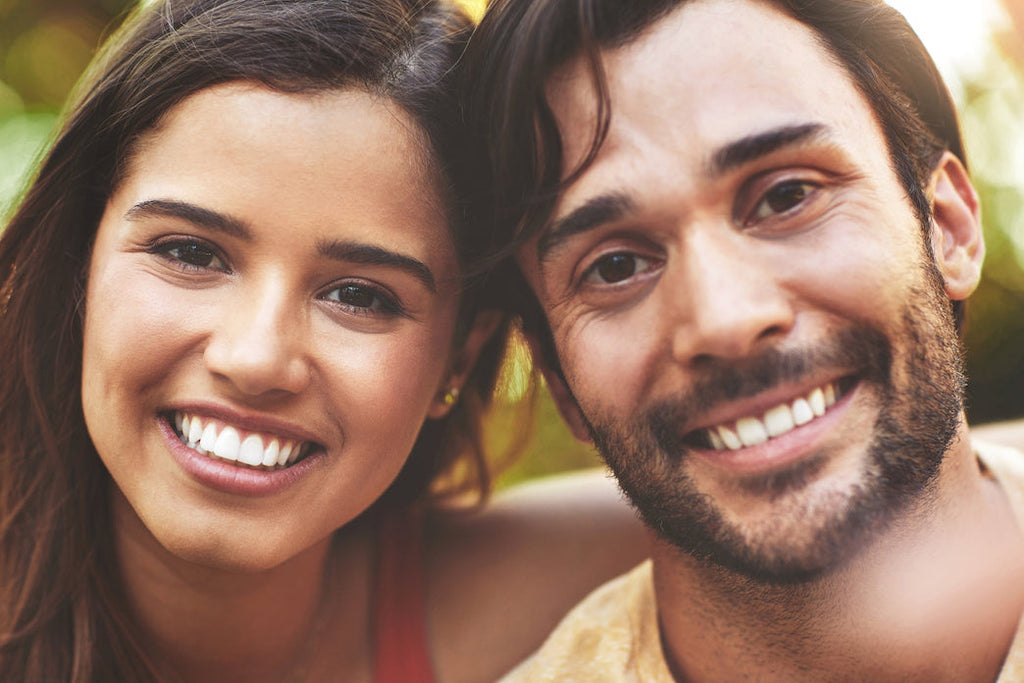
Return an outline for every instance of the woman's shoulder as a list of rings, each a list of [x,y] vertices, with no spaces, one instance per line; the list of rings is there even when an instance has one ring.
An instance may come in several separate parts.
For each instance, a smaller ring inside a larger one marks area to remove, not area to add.
[[[486,508],[474,514],[434,514],[427,526],[428,609],[436,666],[442,680],[490,680],[510,668],[539,646],[565,613],[597,586],[634,566],[647,555],[646,533],[620,493],[613,477],[604,470],[591,470],[549,477],[501,491]]]

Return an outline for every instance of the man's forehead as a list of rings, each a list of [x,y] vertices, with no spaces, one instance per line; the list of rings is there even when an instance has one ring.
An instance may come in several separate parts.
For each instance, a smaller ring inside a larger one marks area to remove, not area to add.
[[[711,108],[741,87],[745,93],[754,90],[781,92],[782,88],[807,87],[811,76],[823,73],[853,85],[847,74],[812,30],[766,1],[750,0],[690,0],[653,23],[624,45],[601,50],[600,57],[613,112],[636,114],[650,108],[651,101],[635,99],[637,92],[658,89],[660,107],[671,106],[681,114]],[[546,96],[557,118],[562,136],[571,144],[589,141],[597,114],[598,101],[594,74],[586,55],[578,54],[553,72],[546,82]]]
[[[553,219],[557,220],[573,209],[582,186],[585,194],[594,183],[614,186],[627,168],[637,177],[653,172],[670,149],[676,157],[671,161],[694,175],[712,170],[716,155],[742,141],[779,129],[812,126],[841,141],[833,133],[847,131],[851,140],[871,135],[881,144],[883,138],[871,109],[851,78],[811,29],[765,2],[745,0],[695,0],[656,21],[629,44],[602,52],[611,109],[611,127],[592,167],[562,194]],[[594,137],[597,103],[592,74],[581,56],[556,72],[548,82],[547,95],[558,124],[563,146],[563,178],[581,163]]]

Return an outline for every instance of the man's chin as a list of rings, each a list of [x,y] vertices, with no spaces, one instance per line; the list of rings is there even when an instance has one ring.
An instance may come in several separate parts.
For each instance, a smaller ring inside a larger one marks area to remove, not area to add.
[[[706,507],[682,516],[666,516],[663,510],[640,511],[645,520],[661,519],[660,523],[652,525],[661,538],[708,569],[728,572],[765,585],[792,585],[818,580],[844,567],[887,523],[886,505],[864,494],[873,489],[869,482],[848,477],[830,480],[821,476],[826,461],[823,456],[808,460],[783,472],[749,478],[735,491],[736,496],[715,496],[716,503],[710,508],[711,495],[700,496]],[[737,509],[730,509],[730,503],[735,503]]]

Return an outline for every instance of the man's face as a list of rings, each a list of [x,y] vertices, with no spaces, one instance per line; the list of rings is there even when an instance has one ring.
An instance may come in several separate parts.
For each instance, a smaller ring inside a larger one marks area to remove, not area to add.
[[[546,311],[567,382],[600,450],[648,523],[664,538],[696,557],[756,578],[785,582],[808,578],[837,565],[899,510],[928,492],[961,419],[962,371],[957,337],[929,243],[893,170],[880,127],[850,78],[806,28],[767,5],[738,0],[697,0],[676,10],[627,46],[603,53],[613,111],[609,134],[594,163],[561,195],[549,226],[519,253],[519,264]],[[595,100],[585,65],[578,59],[560,70],[548,84],[549,98],[563,138],[567,173],[581,159],[592,136]]]

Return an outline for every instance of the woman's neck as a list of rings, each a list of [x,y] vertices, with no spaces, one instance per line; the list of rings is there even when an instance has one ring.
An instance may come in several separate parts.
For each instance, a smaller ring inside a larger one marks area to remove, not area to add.
[[[369,604],[368,587],[372,548],[370,536],[356,528],[333,542],[330,537],[270,570],[246,572],[200,566],[172,555],[152,536],[121,496],[115,492],[114,518],[117,557],[127,601],[142,632],[149,656],[165,679],[185,681],[228,680],[265,681],[316,680],[313,673],[324,668],[324,657],[331,657],[333,677],[350,670],[345,680],[362,678],[369,669],[367,630]]]

